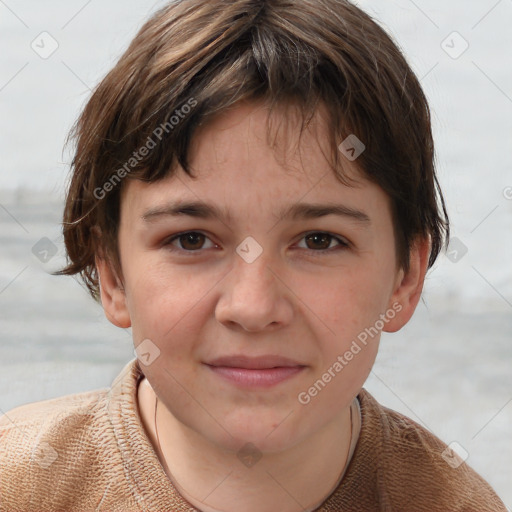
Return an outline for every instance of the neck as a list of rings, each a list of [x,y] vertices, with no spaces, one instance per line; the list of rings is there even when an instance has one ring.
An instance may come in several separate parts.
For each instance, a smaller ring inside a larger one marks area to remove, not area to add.
[[[247,460],[243,464],[237,453],[214,444],[176,419],[160,401],[156,402],[156,395],[145,378],[139,386],[138,399],[143,424],[168,477],[181,495],[195,507],[204,512],[229,512],[243,510],[249,512],[262,512],[278,510],[283,512],[314,509],[333,492],[346,465],[350,448],[351,432],[350,406],[345,409],[333,420],[311,436],[286,451],[264,453],[259,460]]]

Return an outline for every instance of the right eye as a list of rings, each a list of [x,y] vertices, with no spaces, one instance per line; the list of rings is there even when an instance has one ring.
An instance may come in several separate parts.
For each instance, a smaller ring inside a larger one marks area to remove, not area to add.
[[[172,236],[165,241],[163,245],[173,251],[190,252],[197,252],[204,247],[205,239],[211,242],[211,246],[205,248],[211,248],[215,246],[204,233],[193,231],[181,233]]]

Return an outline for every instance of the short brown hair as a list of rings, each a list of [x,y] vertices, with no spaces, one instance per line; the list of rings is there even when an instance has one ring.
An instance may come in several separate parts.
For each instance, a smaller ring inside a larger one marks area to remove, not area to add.
[[[71,178],[64,211],[64,237],[69,263],[59,274],[81,274],[93,298],[99,299],[99,286],[94,257],[101,251],[120,270],[117,241],[122,178],[137,179],[153,182],[175,172],[177,162],[192,177],[188,162],[189,146],[196,127],[243,100],[264,100],[271,107],[291,102],[300,107],[303,129],[322,103],[327,107],[333,170],[341,180],[339,143],[353,133],[367,147],[356,161],[364,176],[379,185],[390,197],[399,266],[408,269],[410,248],[417,237],[431,237],[432,247],[428,267],[434,263],[449,234],[449,220],[435,171],[429,106],[418,80],[390,36],[362,10],[345,0],[177,0],[158,11],[145,23],[118,62],[96,88],[70,134],[76,145]],[[138,148],[149,147],[149,139],[158,143],[148,151],[137,152]]]

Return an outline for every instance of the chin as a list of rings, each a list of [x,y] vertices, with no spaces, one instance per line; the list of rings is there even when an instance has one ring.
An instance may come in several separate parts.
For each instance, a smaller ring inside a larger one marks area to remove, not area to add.
[[[280,415],[278,420],[271,418],[262,421],[261,415],[256,415],[252,418],[246,418],[245,421],[229,422],[223,424],[232,436],[223,437],[219,440],[227,450],[231,450],[237,453],[241,450],[248,449],[252,447],[262,453],[278,453],[292,448],[299,443],[301,439],[308,434],[305,432],[299,432],[293,427],[292,423],[287,422],[292,418],[286,418],[286,415]]]

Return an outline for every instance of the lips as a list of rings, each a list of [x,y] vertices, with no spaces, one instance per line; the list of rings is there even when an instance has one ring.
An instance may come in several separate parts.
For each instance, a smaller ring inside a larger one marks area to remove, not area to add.
[[[211,366],[222,367],[227,367],[258,370],[259,369],[267,369],[283,367],[298,367],[305,366],[298,362],[285,357],[274,355],[269,355],[254,357],[249,357],[241,355],[237,355],[233,356],[226,356],[215,359],[207,364]]]
[[[221,357],[213,360],[206,364],[209,369],[217,376],[230,383],[242,388],[252,389],[261,388],[269,388],[289,379],[303,371],[307,367],[296,361],[285,357],[274,355],[268,355],[256,357],[250,357],[239,355]]]

